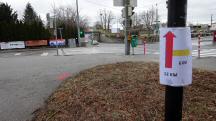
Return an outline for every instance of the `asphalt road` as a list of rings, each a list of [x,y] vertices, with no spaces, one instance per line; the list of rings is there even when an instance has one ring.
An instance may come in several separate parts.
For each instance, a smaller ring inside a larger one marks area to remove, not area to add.
[[[40,50],[26,50],[17,52],[17,51],[0,52],[0,118],[1,121],[20,121],[31,120],[33,112],[44,104],[44,102],[61,83],[62,81],[70,75],[74,75],[82,70],[90,68],[98,65],[117,62],[128,61],[153,61],[158,62],[159,56],[159,43],[153,44],[147,44],[148,50],[149,51],[145,57],[143,54],[143,47],[141,44],[135,51],[136,55],[124,56],[124,44],[102,44],[98,47],[80,48],[64,49],[65,55],[67,56],[56,56],[56,50],[48,50],[44,49]],[[195,56],[193,63],[194,67],[202,68],[212,70],[216,70],[216,57],[207,57],[197,60]],[[211,45],[206,45],[206,48],[214,49],[216,47]],[[60,49],[60,55],[63,55],[63,51],[62,53]]]
[[[74,75],[80,71],[88,68],[93,67],[99,64],[113,63],[114,62],[136,60],[141,61],[144,57],[138,57],[135,59],[132,57],[126,57],[123,55],[105,54],[90,54],[67,56],[58,56],[52,55],[44,56],[40,56],[40,51],[36,55],[28,54],[27,55],[7,56],[7,52],[3,57],[0,57],[0,117],[1,121],[24,121],[32,118],[32,113],[37,109],[42,106],[44,102],[48,97],[59,85],[68,75]],[[52,51],[51,54],[55,54],[55,51]]]

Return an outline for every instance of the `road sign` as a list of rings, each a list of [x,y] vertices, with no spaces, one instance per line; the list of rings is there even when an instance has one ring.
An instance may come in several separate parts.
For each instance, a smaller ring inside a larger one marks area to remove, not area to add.
[[[160,34],[161,32],[160,39],[160,53],[161,51],[160,58],[160,83],[164,85],[173,86],[175,87],[184,86],[190,85],[192,82],[192,54],[191,56],[192,49],[192,45],[190,33],[190,28],[186,27],[179,27],[177,28],[164,28],[160,29]]]
[[[131,0],[130,2],[130,6],[133,7],[137,7],[137,0]]]
[[[114,2],[114,6],[118,6],[121,7],[125,6],[125,0],[114,0],[113,4]],[[130,0],[130,5],[129,6],[133,7],[137,7],[137,0]]]
[[[115,6],[124,6],[124,1],[122,0],[115,0],[113,1],[114,5]]]

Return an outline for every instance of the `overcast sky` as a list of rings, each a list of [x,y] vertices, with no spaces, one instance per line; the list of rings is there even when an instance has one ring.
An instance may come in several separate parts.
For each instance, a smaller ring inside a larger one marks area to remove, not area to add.
[[[44,20],[46,20],[46,13],[52,12],[52,6],[55,4],[56,7],[65,6],[71,6],[76,7],[76,0],[0,0],[2,2],[6,2],[19,14],[19,18],[22,18],[23,14],[23,12],[28,1],[29,2],[30,2],[35,10],[41,17]],[[216,0],[188,0],[188,22],[191,22],[195,24],[200,23],[206,23],[210,24],[210,15],[213,14],[215,22],[216,22]],[[80,14],[84,16],[88,16],[91,25],[98,19],[98,15],[99,11],[103,9],[112,10],[113,12],[116,16],[120,16],[121,14],[121,7],[114,7],[113,4],[113,0],[78,0],[79,2],[79,6]],[[160,19],[163,22],[165,22],[167,18],[166,0],[138,0],[138,5],[136,9],[134,10],[138,13],[139,13],[150,8],[155,5],[158,4]]]

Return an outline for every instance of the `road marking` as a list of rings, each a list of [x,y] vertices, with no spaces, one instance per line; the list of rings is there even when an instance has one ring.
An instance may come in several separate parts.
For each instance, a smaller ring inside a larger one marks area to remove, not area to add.
[[[57,80],[62,81],[63,81],[71,76],[71,73],[67,72],[63,72],[65,73],[60,73],[62,74],[58,75]]]
[[[216,51],[216,49],[201,49],[201,52],[205,52]],[[192,51],[197,52],[199,50],[194,50]]]
[[[20,53],[17,53],[13,55],[17,56],[20,56],[22,54]]]
[[[201,50],[200,56],[203,57],[216,57],[216,49],[205,49]],[[194,57],[198,57],[198,53],[197,50],[194,50],[192,53],[192,54]]]
[[[49,53],[45,52],[46,53],[42,53],[41,56],[48,56]]]
[[[157,54],[157,55],[161,53],[157,52],[154,52],[153,54]]]

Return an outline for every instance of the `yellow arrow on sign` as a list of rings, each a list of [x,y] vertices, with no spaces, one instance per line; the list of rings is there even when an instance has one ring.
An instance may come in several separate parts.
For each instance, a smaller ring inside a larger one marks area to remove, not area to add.
[[[185,49],[187,50],[174,50],[173,52],[173,56],[187,56],[191,55],[191,53],[189,49]]]

